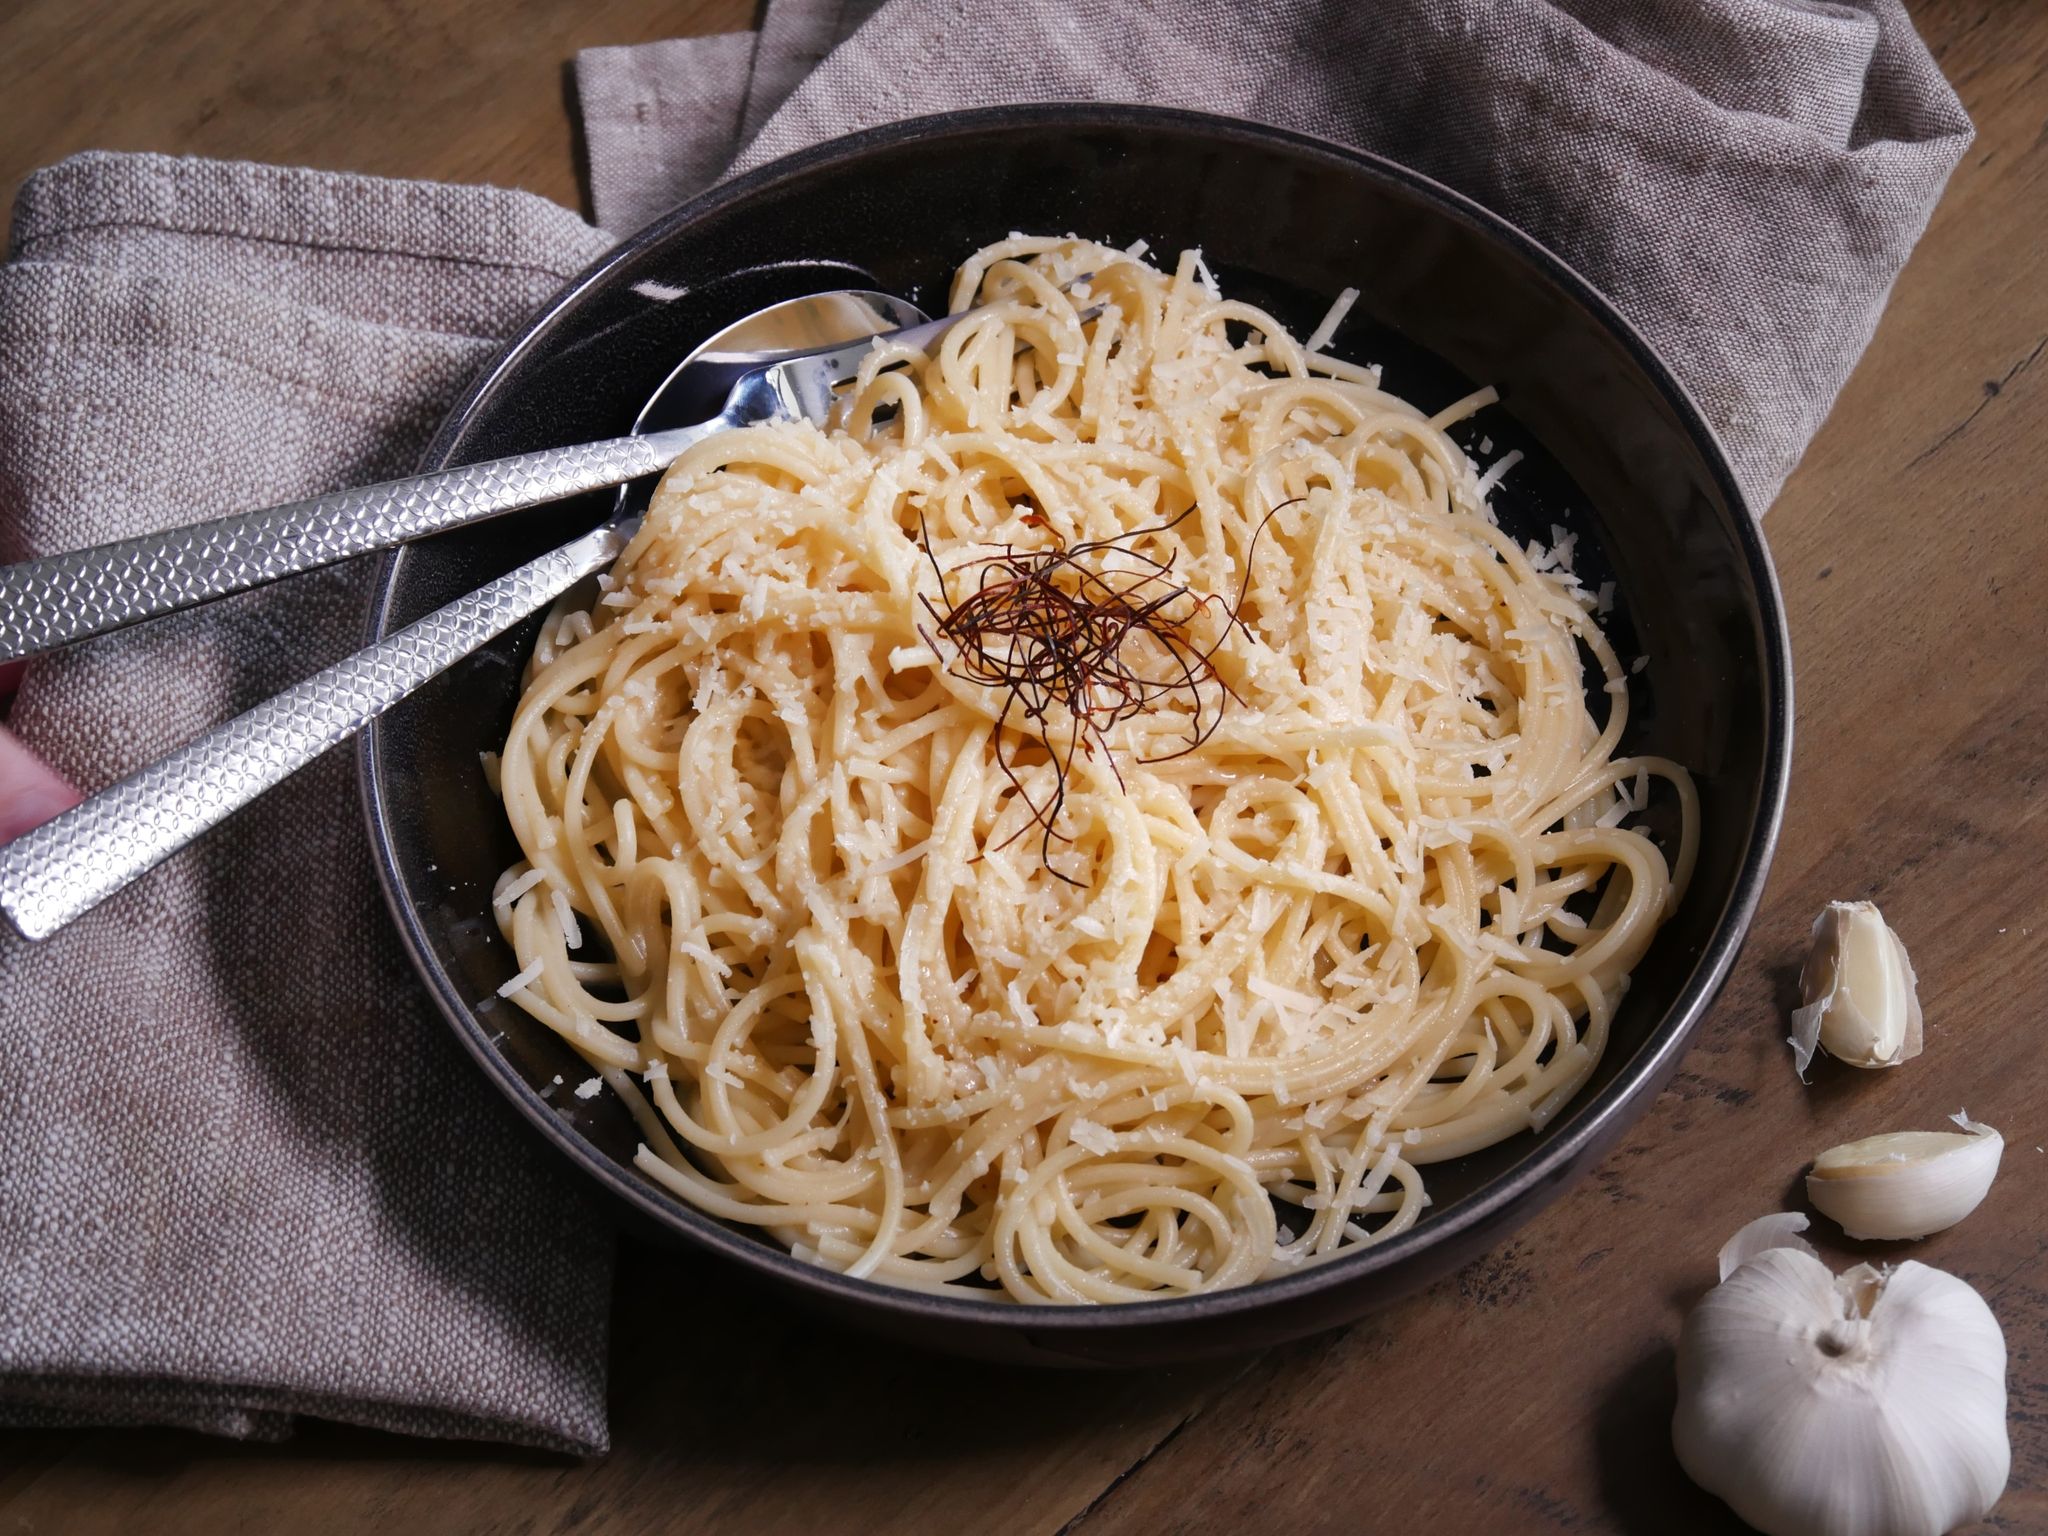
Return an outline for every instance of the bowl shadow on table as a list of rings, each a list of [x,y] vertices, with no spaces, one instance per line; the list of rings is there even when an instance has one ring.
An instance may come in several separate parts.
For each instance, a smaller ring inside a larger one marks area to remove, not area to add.
[[[1670,1437],[1676,1401],[1675,1350],[1667,1342],[1647,1352],[1614,1380],[1594,1412],[1592,1427],[1599,1490],[1614,1529],[1633,1536],[1740,1536],[1749,1530],[1726,1506],[1690,1481],[1679,1464]]]
[[[624,1241],[614,1320],[612,1400],[616,1448],[629,1456],[642,1447],[721,1466],[827,1465],[1003,1452],[1006,1461],[1033,1442],[1073,1442],[1094,1432],[1156,1416],[1177,1422],[1217,1386],[1249,1368],[1251,1356],[1180,1367],[1091,1374],[1084,1380],[1057,1368],[997,1363],[939,1354],[851,1327],[814,1308],[794,1305],[780,1289],[763,1289],[739,1271],[669,1247]],[[685,1389],[689,1378],[721,1383],[714,1397]]]

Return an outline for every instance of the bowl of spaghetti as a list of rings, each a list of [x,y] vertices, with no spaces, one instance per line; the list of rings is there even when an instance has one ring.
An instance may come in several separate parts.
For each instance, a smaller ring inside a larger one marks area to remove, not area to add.
[[[460,404],[428,455],[436,465],[617,433],[687,348],[760,303],[846,284],[974,314],[926,352],[879,344],[828,420],[721,433],[675,462],[616,567],[443,678],[365,735],[361,759],[372,834],[399,931],[456,1033],[531,1123],[641,1222],[868,1324],[991,1357],[1117,1364],[1244,1350],[1351,1319],[1493,1243],[1599,1155],[1665,1081],[1730,965],[1761,891],[1789,767],[1789,660],[1769,559],[1712,434],[1669,371],[1582,279],[1483,210],[1391,164],[1279,131],[1157,109],[1003,108],[887,128],[811,151],[714,190],[624,244],[552,302]],[[372,623],[381,634],[591,524],[606,510],[590,499],[443,536],[386,560]]]

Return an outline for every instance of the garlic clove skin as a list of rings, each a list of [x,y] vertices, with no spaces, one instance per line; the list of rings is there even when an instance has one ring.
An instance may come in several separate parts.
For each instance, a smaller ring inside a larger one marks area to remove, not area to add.
[[[2004,1141],[1997,1131],[1962,1114],[1953,1117],[1964,1132],[1896,1132],[1869,1137],[1829,1149],[1816,1158],[1806,1180],[1807,1197],[1814,1207],[1854,1238],[1884,1240],[1919,1238],[1955,1225],[1976,1208],[1986,1196],[1998,1170]]]
[[[1816,1251],[1800,1236],[1810,1225],[1808,1218],[1800,1212],[1780,1212],[1757,1218],[1740,1229],[1718,1252],[1719,1278],[1724,1281],[1747,1261],[1772,1248],[1784,1247],[1817,1259]]]
[[[1904,946],[1871,902],[1833,902],[1814,923],[1811,951],[1800,975],[1803,1006],[1793,1011],[1791,1037],[1797,1070],[1804,1077],[1816,1047],[1854,1067],[1877,1068],[1896,1066],[1921,1053],[1923,1020],[1917,994],[1917,979]]]
[[[2004,1340],[1994,1315],[1973,1288],[1953,1276],[1911,1261],[1885,1273],[1864,1264],[1837,1278],[1817,1258],[1794,1247],[1774,1246],[1751,1257],[1704,1297],[1686,1321],[1678,1349],[1679,1402],[1673,1425],[1673,1444],[1686,1473],[1766,1536],[1935,1536],[1987,1514],[2009,1477]]]

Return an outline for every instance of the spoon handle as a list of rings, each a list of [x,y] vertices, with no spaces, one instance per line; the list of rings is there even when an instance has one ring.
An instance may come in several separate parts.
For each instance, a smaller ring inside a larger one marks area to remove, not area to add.
[[[729,424],[723,417],[701,426],[522,454],[331,494],[0,568],[0,663],[337,561],[475,521],[658,473],[692,443]]]
[[[0,848],[0,909],[28,939],[44,938],[121,889],[233,812],[343,740],[426,681],[612,561],[630,537],[637,521],[606,525],[501,577],[200,737],[141,771]]]

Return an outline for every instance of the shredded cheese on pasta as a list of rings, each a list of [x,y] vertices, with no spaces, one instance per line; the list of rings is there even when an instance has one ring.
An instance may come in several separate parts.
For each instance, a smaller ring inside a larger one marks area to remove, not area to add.
[[[644,1132],[638,1167],[703,1212],[756,1227],[812,1262],[895,1284],[1025,1302],[1121,1302],[1244,1284],[1406,1230],[1427,1203],[1419,1168],[1543,1125],[1593,1071],[1626,979],[1685,883],[1697,820],[1690,779],[1670,761],[1615,756],[1628,716],[1627,678],[1558,552],[1536,559],[1495,526],[1473,466],[1444,433],[1490,391],[1432,419],[1378,387],[1378,373],[1304,348],[1264,312],[1217,296],[1194,252],[1165,274],[1133,251],[1019,236],[976,254],[956,276],[953,309],[980,308],[926,355],[879,344],[831,424],[759,426],[716,436],[676,461],[598,603],[549,622],[497,770],[525,860],[502,880],[495,910],[522,967],[509,997],[563,1035],[627,1100]],[[1171,569],[1202,604],[1190,624],[1229,694],[1213,733],[1190,748],[1192,699],[1165,698],[1059,765],[1077,722],[1015,717],[932,630],[948,577],[991,553],[1120,538]],[[1682,816],[1674,869],[1633,817],[1657,779],[1674,788]],[[1588,709],[1583,656],[1608,679],[1603,721]],[[1064,772],[1066,794],[1051,838],[1038,827]]]

